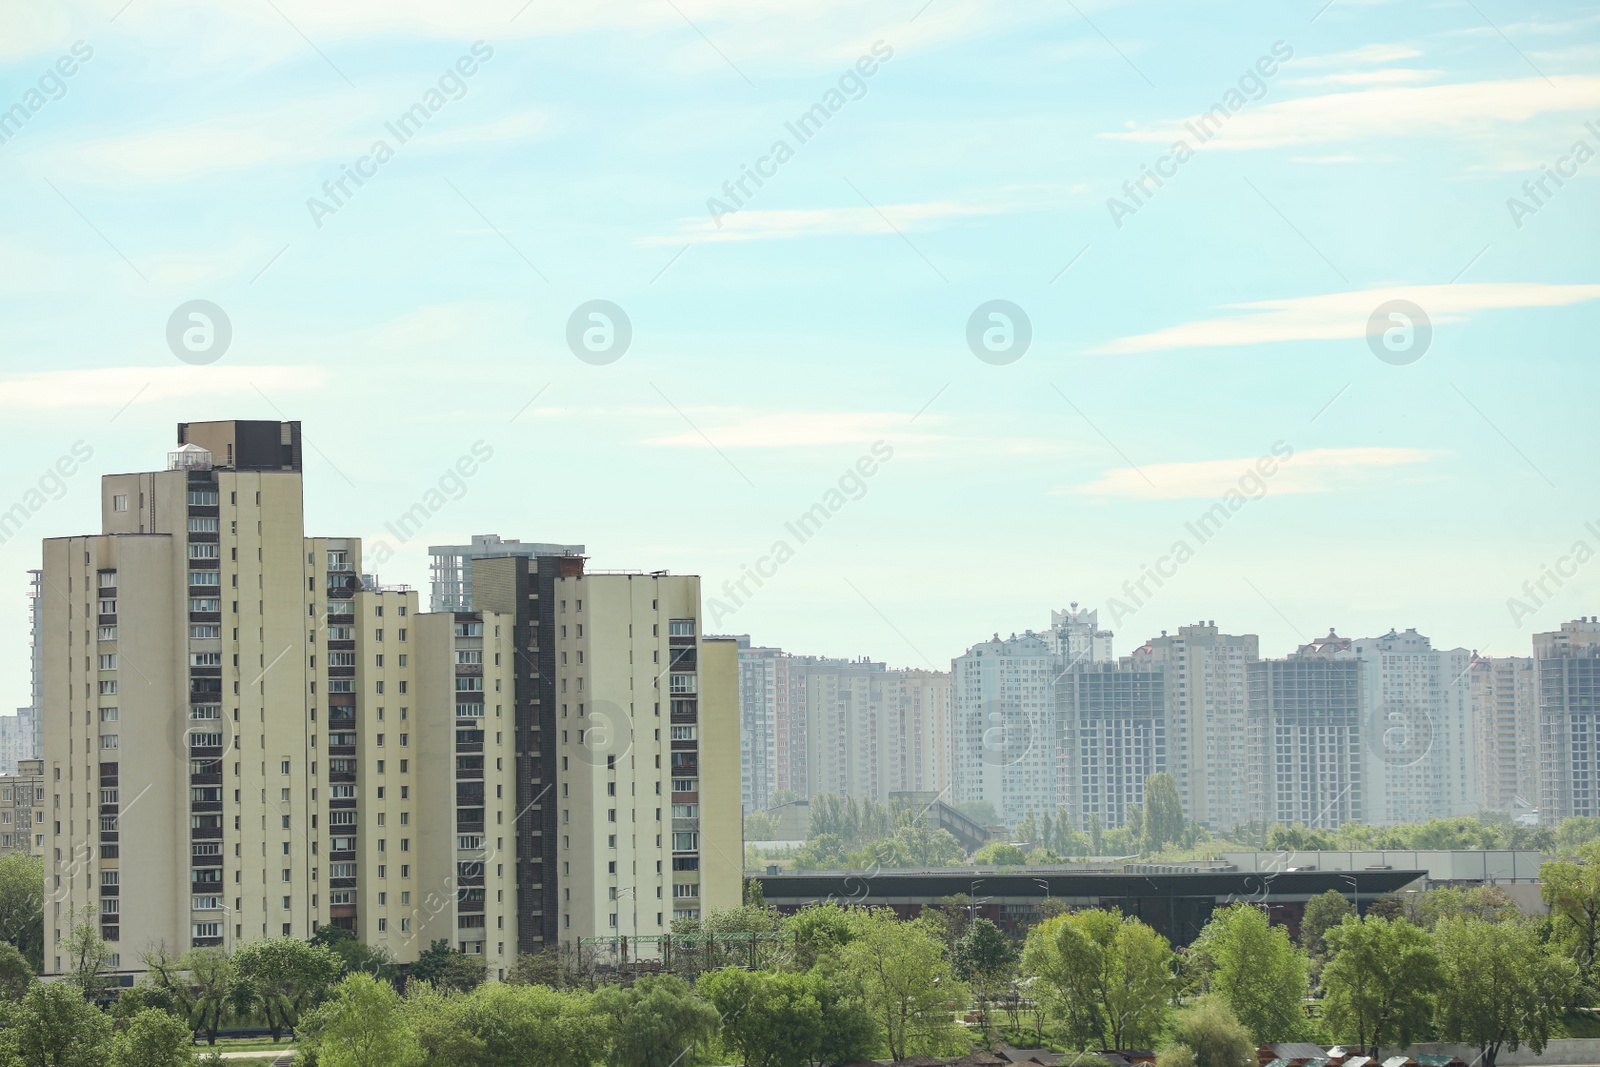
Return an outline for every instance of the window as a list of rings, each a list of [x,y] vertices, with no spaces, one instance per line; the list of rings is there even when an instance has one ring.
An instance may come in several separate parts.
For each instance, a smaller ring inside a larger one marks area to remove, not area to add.
[[[219,502],[217,490],[203,489],[189,489],[187,496],[187,501],[190,506],[217,506]]]
[[[119,711],[118,707],[104,707],[99,709],[99,717],[101,722],[114,722],[118,721]]]
[[[114,615],[117,611],[117,601],[114,599],[100,599],[98,602],[98,614],[103,615]]]
[[[112,510],[115,512],[127,512],[129,509],[128,505],[129,503],[128,496],[124,494],[113,495],[112,502]]]
[[[673,851],[698,851],[698,832],[673,832]]]
[[[671,740],[680,740],[691,741],[696,740],[697,732],[697,727],[690,725],[675,725],[670,728]]]
[[[459,665],[478,665],[482,663],[482,655],[481,651],[474,651],[458,650],[456,653],[456,663]]]
[[[221,602],[219,598],[191,598],[189,610],[194,613],[221,613]]]
[[[355,878],[358,864],[347,862],[345,863],[334,863],[330,864],[330,876],[334,878]]]
[[[118,640],[116,625],[108,625],[106,626],[99,626],[97,632],[97,639],[101,642],[114,642]]]
[[[696,692],[696,676],[692,673],[675,673],[670,675],[670,693],[675,694],[691,694]]]
[[[119,738],[116,734],[101,735],[101,749],[104,751],[110,751],[117,750]]]
[[[213,624],[192,624],[189,629],[189,635],[192,640],[207,640],[220,639],[221,625]],[[116,629],[111,627],[112,631]]]
[[[672,804],[672,817],[676,819],[680,818],[689,819],[698,818],[698,804]]]
[[[220,931],[221,926],[220,922],[197,922],[192,924],[192,934],[194,938],[217,938],[221,936]]]
[[[214,534],[219,532],[219,521],[217,517],[190,517],[187,524],[188,532],[193,533],[210,533]]]
[[[190,654],[190,667],[220,667],[222,663],[222,652],[200,652]]]
[[[669,621],[669,636],[695,636],[695,619],[674,619]]]
[[[116,695],[118,691],[118,683],[114,678],[107,680],[102,680],[98,682],[98,693],[103,696],[112,695]]]
[[[202,544],[189,544],[188,549],[188,558],[192,560],[199,559],[211,560],[220,558],[219,548],[217,544],[206,543]]]
[[[189,585],[194,586],[220,586],[220,571],[189,571]]]
[[[673,886],[673,896],[676,899],[687,898],[698,898],[699,894],[699,883],[675,883]]]
[[[208,911],[221,910],[222,906],[220,896],[193,896],[191,906],[194,911]]]
[[[676,778],[672,780],[672,790],[675,792],[693,792],[697,790],[697,779],[687,778]]]

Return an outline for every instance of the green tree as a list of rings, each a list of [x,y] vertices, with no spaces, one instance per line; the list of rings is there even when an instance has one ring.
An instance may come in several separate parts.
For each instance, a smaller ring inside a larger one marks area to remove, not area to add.
[[[1433,933],[1443,971],[1437,999],[1436,1016],[1441,1038],[1476,1046],[1486,1067],[1494,1067],[1502,1046],[1514,1052],[1524,1043],[1535,1053],[1542,1053],[1549,1039],[1552,1026],[1564,1013],[1577,979],[1576,964],[1540,941],[1532,925],[1519,921],[1488,921],[1478,918],[1451,917],[1441,920]]]
[[[16,947],[30,963],[36,973],[42,970],[44,942],[44,877],[43,858],[17,852],[0,858],[0,938]]]
[[[1328,929],[1339,924],[1344,918],[1355,914],[1355,908],[1346,897],[1335,890],[1328,890],[1310,899],[1306,904],[1300,924],[1300,940],[1302,948],[1313,958],[1323,958],[1326,954],[1324,935]]]
[[[955,975],[937,931],[921,920],[899,922],[888,909],[861,910],[855,917],[857,936],[840,951],[840,962],[860,993],[864,1008],[882,1030],[891,1059],[937,1054],[954,1044],[953,1011],[966,1002],[966,992]]]
[[[722,1041],[741,1057],[744,1067],[801,1067],[808,1062],[807,1050],[800,1036],[817,1032],[821,1024],[821,1010],[807,976],[794,973],[752,972],[734,967],[702,974],[696,986],[722,1017]]]
[[[1181,1046],[1191,1050],[1195,1067],[1252,1067],[1255,1062],[1255,1047],[1248,1029],[1237,1019],[1224,1001],[1215,996],[1204,996],[1180,1015],[1177,1030]]]
[[[115,1035],[109,1067],[193,1067],[194,1058],[191,1049],[192,1034],[184,1022],[167,1012],[157,1009],[144,1009],[128,1019],[123,1029]]]
[[[1201,933],[1192,951],[1205,957],[1210,966],[1210,989],[1226,1003],[1257,1043],[1300,1039],[1307,1026],[1302,1004],[1307,991],[1307,964],[1304,956],[1293,946],[1284,927],[1270,925],[1266,913],[1252,904],[1238,904],[1216,911]]]
[[[783,920],[782,930],[792,937],[797,966],[808,971],[824,956],[831,956],[855,937],[855,929],[847,910],[834,901],[805,906],[792,915]]]
[[[325,947],[333,951],[341,959],[343,974],[364,973],[394,984],[398,982],[399,970],[391,954],[385,948],[364,944],[353,931],[340,927],[326,925],[318,928],[309,940],[311,944]]]
[[[69,932],[64,941],[64,956],[67,961],[67,973],[65,979],[77,988],[86,999],[98,999],[109,989],[110,979],[107,974],[112,954],[107,944],[100,935],[97,921],[98,917],[93,905],[86,905],[81,909],[75,911],[69,919]]]
[[[0,1063],[22,1067],[104,1067],[111,1047],[112,1022],[108,1016],[86,1000],[75,983],[64,981],[36,984],[9,1015],[7,1028],[0,1035]]]
[[[565,987],[568,983],[562,959],[558,950],[548,948],[535,952],[520,954],[512,968],[507,972],[506,981],[511,984],[540,985],[558,989]]]
[[[930,829],[921,822],[899,826],[888,840],[883,866],[903,869],[958,865],[965,859],[965,852],[955,837],[946,829]]]
[[[482,963],[452,948],[447,939],[437,939],[421,952],[411,971],[412,977],[439,987],[460,992],[470,992],[485,980],[485,970]]]
[[[292,938],[278,938],[247,943],[233,954],[232,961],[238,980],[255,997],[275,1041],[280,1039],[284,1030],[293,1030],[304,1012],[315,1006],[338,980],[343,970],[343,962],[333,949]]]
[[[975,919],[957,943],[951,956],[957,976],[969,984],[974,993],[985,1033],[989,1027],[989,1006],[1010,978],[1019,955],[1011,943],[993,922],[981,917]]]
[[[1071,1040],[1080,1047],[1120,1048],[1147,1047],[1163,1032],[1173,992],[1173,955],[1167,941],[1141,921],[1105,909],[1091,909],[1049,920],[1030,929],[1023,953],[1023,972],[1036,977],[1035,996],[1045,996],[1066,1026]]]
[[[1578,966],[1580,980],[1586,988],[1593,990],[1597,984],[1597,960],[1600,956],[1600,841],[1590,841],[1579,848],[1577,859],[1546,862],[1540,866],[1541,897],[1551,910],[1552,932]]]
[[[1170,773],[1160,772],[1147,777],[1144,787],[1144,802],[1142,826],[1142,839],[1144,850],[1153,854],[1182,839],[1186,823],[1176,782]]]
[[[716,1009],[696,996],[682,979],[669,975],[640,977],[633,987],[609,986],[602,989],[594,996],[594,1009],[611,1019],[612,1042],[606,1063],[612,1067],[673,1067],[691,1050],[706,1042],[718,1032],[719,1018]]]
[[[1369,916],[1361,920],[1350,916],[1324,934],[1331,955],[1321,977],[1324,995],[1323,1019],[1335,1039],[1354,1044],[1376,1056],[1381,1045],[1405,1046],[1425,1030],[1430,1018],[1434,994],[1441,981],[1440,960],[1427,934],[1401,917],[1393,920]]]
[[[1415,903],[1413,921],[1431,932],[1440,921],[1449,918],[1475,918],[1491,922],[1511,921],[1520,917],[1520,909],[1505,891],[1495,886],[1481,886],[1466,888],[1447,886],[1426,891],[1418,895]]]
[[[348,975],[334,988],[332,996],[308,1017],[303,1045],[313,1054],[319,1067],[412,1067],[423,1063],[422,1054],[398,994],[390,984],[365,974]]]
[[[0,941],[0,998],[9,1001],[19,1001],[35,983],[35,969],[18,948],[9,942]]]
[[[1021,865],[1026,862],[1026,855],[1020,847],[1014,844],[1003,842],[990,842],[977,850],[972,857],[973,864],[979,866],[1002,866]]]
[[[826,1065],[852,1063],[873,1057],[879,1046],[878,1028],[866,1008],[862,994],[843,962],[833,957],[824,957],[806,976],[811,995],[818,1005],[819,1021],[806,1050],[812,1063]]]
[[[441,998],[452,1004],[449,1029],[433,1034],[434,1042],[480,1050],[464,1061],[475,1067],[587,1067],[603,1060],[612,1038],[609,1018],[595,1011],[591,994],[580,991],[557,991],[539,986],[484,983],[470,993]],[[428,1062],[439,1062],[431,1054]]]

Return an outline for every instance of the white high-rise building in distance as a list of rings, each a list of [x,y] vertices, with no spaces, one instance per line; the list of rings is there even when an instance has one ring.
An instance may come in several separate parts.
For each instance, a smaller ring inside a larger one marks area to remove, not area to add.
[[[1223,635],[1213,621],[1179,627],[1178,635],[1154,637],[1132,654],[1134,665],[1157,664],[1166,669],[1170,718],[1166,735],[1170,765],[1189,818],[1216,830],[1229,830],[1249,820],[1249,798],[1246,784],[1248,737],[1246,664],[1259,658],[1259,638],[1255,635]]]
[[[1550,826],[1568,817],[1592,817],[1600,815],[1600,710],[1595,701],[1600,692],[1600,617],[1588,616],[1563,623],[1558,630],[1533,635],[1533,646],[1539,722],[1540,793],[1539,821]]]
[[[1097,620],[1098,610],[1080,609],[1077,602],[1072,602],[1067,610],[1051,610],[1051,626],[1049,637],[1055,654],[1061,657],[1066,668],[1083,663],[1115,663],[1112,641],[1114,633],[1099,628]]]
[[[1364,820],[1378,826],[1474,814],[1479,796],[1471,704],[1471,654],[1466,648],[1434,649],[1428,638],[1411,629],[1353,641],[1354,656],[1363,663],[1365,774]]]
[[[1003,640],[997,635],[953,660],[954,687],[956,802],[989,801],[1004,824],[1014,826],[1029,814],[1042,815],[1056,806],[1057,739],[1054,683],[1063,666],[1050,637],[1029,631]]]

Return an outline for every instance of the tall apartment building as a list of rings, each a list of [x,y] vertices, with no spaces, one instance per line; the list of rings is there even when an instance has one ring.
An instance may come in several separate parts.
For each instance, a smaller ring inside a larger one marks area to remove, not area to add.
[[[1364,720],[1362,669],[1352,650],[1352,641],[1330,632],[1328,636],[1300,646],[1295,653],[1283,659],[1247,661],[1247,774],[1240,786],[1247,793],[1249,818],[1257,822],[1298,823],[1330,830],[1364,817],[1362,729]]]
[[[938,794],[946,804],[954,801],[952,789],[954,753],[952,687],[952,675],[948,672],[920,669],[887,671],[885,680],[890,699],[887,743],[884,750],[887,763],[885,775],[890,792],[924,792]]]
[[[43,762],[37,759],[23,759],[15,772],[0,777],[0,855],[17,854],[42,855],[44,844],[43,820],[44,790]]]
[[[41,706],[41,662],[42,648],[40,640],[42,575],[41,570],[30,570],[28,591],[30,664],[30,700],[28,705],[17,709],[14,715],[0,716],[0,774],[17,774],[19,761],[39,758],[42,742],[40,710]]]
[[[753,646],[748,634],[734,637],[738,649],[739,671],[741,801],[744,812],[764,810],[772,805],[772,798],[778,790],[778,730],[780,698],[787,718],[787,681],[789,658],[778,648]]]
[[[586,587],[582,558],[511,556],[478,561],[492,578],[479,611],[420,615],[417,592],[363,574],[359,539],[304,536],[298,423],[184,423],[165,470],[102,479],[102,534],[45,540],[41,634],[45,744],[41,847],[46,860],[46,972],[62,971],[61,942],[87,915],[129,964],[156,944],[177,951],[343,927],[404,963],[440,936],[502,973],[519,953],[566,940],[652,927],[641,920],[618,927],[608,893],[681,885],[660,897],[698,906],[735,906],[740,898],[735,650],[698,639],[698,578],[597,575]],[[632,583],[665,588],[641,607]]]
[[[496,534],[473,535],[468,545],[430,546],[430,612],[469,612],[473,610],[472,584],[472,567],[475,560],[503,556],[555,556],[582,557],[585,553],[585,546],[541,543],[525,543],[515,539],[504,539]]]
[[[1570,817],[1594,817],[1600,814],[1600,694],[1600,617],[1586,617],[1563,623],[1558,630],[1534,635],[1533,645],[1540,737],[1540,821],[1548,825]]]
[[[585,573],[581,557],[511,556],[476,561],[474,601],[482,609],[514,617],[514,715],[518,759],[515,837],[517,842],[518,940],[522,951],[574,944],[583,936],[659,935],[669,932],[673,918],[696,918],[709,909],[737,906],[741,902],[743,857],[738,780],[738,660],[735,640],[701,638],[699,577],[636,572]]]
[[[1363,738],[1365,764],[1363,771],[1365,822],[1383,825],[1473,814],[1478,804],[1477,761],[1473,752],[1473,730],[1471,710],[1470,653],[1465,648],[1434,649],[1428,638],[1411,629],[1353,641],[1353,654],[1362,664],[1364,713],[1368,716]]]
[[[852,660],[818,657],[795,657],[790,667],[791,678],[800,677],[800,683],[790,685],[791,717],[804,717],[806,736],[805,762],[809,796],[832,794],[886,802],[890,786],[886,767],[892,694],[887,691],[887,664],[863,658]]]
[[[1097,610],[1079,608],[1077,602],[1072,602],[1066,611],[1051,611],[1051,627],[1047,634],[1054,652],[1068,667],[1082,663],[1114,663],[1113,632],[1098,628]]]
[[[1136,664],[1162,667],[1166,672],[1170,713],[1167,738],[1174,777],[1189,818],[1213,829],[1226,831],[1249,820],[1248,799],[1243,785],[1247,774],[1246,664],[1259,658],[1259,638],[1255,635],[1223,635],[1212,621],[1181,626],[1177,634],[1151,638],[1132,655]]]
[[[1144,784],[1149,775],[1169,771],[1168,724],[1169,679],[1164,666],[1126,656],[1118,663],[1082,662],[1068,667],[1056,680],[1054,692],[1058,738],[1058,772],[1055,804],[1080,829],[1087,829],[1094,818],[1104,829],[1126,826],[1129,805],[1144,805]]]
[[[1471,703],[1481,803],[1490,810],[1522,815],[1533,813],[1539,802],[1539,706],[1533,657],[1490,657],[1473,655],[1470,663]]]
[[[1062,665],[1049,639],[1029,631],[1003,640],[996,635],[953,660],[955,787],[956,802],[989,801],[1004,824],[1016,826],[1028,813],[1043,814],[1056,804],[1056,744],[1054,680]]]

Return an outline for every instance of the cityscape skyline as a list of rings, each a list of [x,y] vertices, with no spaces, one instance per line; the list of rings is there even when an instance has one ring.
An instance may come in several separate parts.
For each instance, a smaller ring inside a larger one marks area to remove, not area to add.
[[[9,357],[0,373],[0,518],[0,575],[0,710],[26,702],[24,589],[43,530],[94,530],[93,494],[74,446],[136,469],[184,418],[301,419],[309,434],[307,520],[389,550],[385,580],[424,584],[428,544],[460,544],[486,529],[588,545],[594,557],[701,573],[710,592],[742,577],[881,440],[894,454],[718,627],[778,645],[938,668],[973,641],[1075,597],[1130,639],[1213,617],[1282,650],[1327,631],[1374,634],[1410,627],[1491,654],[1596,609],[1595,524],[1585,435],[1600,370],[1587,355],[1600,291],[1582,234],[1597,226],[1593,127],[1600,127],[1594,11],[1573,0],[1527,6],[1243,3],[1214,11],[1176,5],[919,2],[606,4],[568,12],[510,3],[447,11],[417,2],[227,10],[189,0],[142,0],[125,11],[75,0],[26,15],[0,43],[1,192],[19,206],[0,227]],[[228,347],[197,355],[181,339],[196,300],[226,315]],[[601,300],[625,313],[627,347],[600,360],[582,344]],[[1189,531],[1233,489],[1244,501],[1203,544]],[[1026,351],[993,352],[1007,332],[996,300],[1026,316]],[[1513,617],[1507,601],[1560,567],[1532,616]],[[1397,300],[1417,305],[1410,343],[1379,314]],[[981,554],[983,581],[929,582]],[[1113,596],[1136,610],[1112,622]]]

